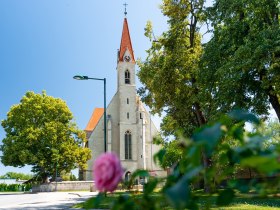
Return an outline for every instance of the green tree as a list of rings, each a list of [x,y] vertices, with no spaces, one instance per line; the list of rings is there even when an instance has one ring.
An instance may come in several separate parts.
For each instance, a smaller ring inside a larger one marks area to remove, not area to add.
[[[183,143],[178,140],[174,140],[169,142],[168,142],[164,145],[165,153],[162,160],[161,165],[164,168],[170,168],[175,165],[175,164],[179,162],[183,155],[183,151],[184,147],[181,144]]]
[[[264,143],[268,146],[267,147],[275,146],[280,144],[280,124],[279,122],[274,120],[270,120],[270,121],[262,123],[262,126],[258,127],[258,132],[263,134],[263,135],[267,136],[267,141]]]
[[[182,128],[185,135],[190,136],[196,128],[201,126],[207,122],[207,113],[202,108],[202,104],[207,104],[199,97],[200,87],[197,75],[200,60],[202,52],[201,36],[199,32],[201,25],[205,21],[204,8],[204,0],[198,0],[194,1],[186,0],[180,1],[168,0],[164,0],[161,8],[164,15],[168,17],[168,21],[169,29],[155,40],[151,40],[152,36],[152,27],[149,21],[146,28],[145,34],[151,41],[151,47],[147,51],[148,55],[144,62],[139,61],[140,70],[138,74],[140,80],[144,86],[138,90],[144,102],[155,112],[160,114],[162,111],[166,111],[166,116],[163,121],[164,134],[171,134],[176,135],[175,129]]]
[[[60,177],[61,177],[63,181],[77,181],[77,179],[74,174],[70,173],[72,172],[68,173],[65,173],[65,171],[63,171],[60,173]]]
[[[8,172],[4,175],[0,176],[0,178],[6,178],[13,179],[28,180],[32,178],[34,176],[30,174],[19,173],[15,172]]]
[[[280,52],[279,4],[280,0],[216,0],[213,6],[208,10],[209,18],[212,23],[213,29],[213,37],[205,46],[205,51],[202,62],[205,67],[200,69],[200,78],[205,81],[201,83],[205,85],[201,90],[208,96],[210,91],[212,97],[220,111],[224,113],[237,107],[249,110],[258,115],[267,115],[271,105],[280,120]]]
[[[47,177],[55,177],[57,173],[64,171],[68,172],[77,167],[86,168],[86,161],[90,159],[90,150],[87,148],[82,148],[82,144],[86,141],[85,133],[77,128],[76,124],[72,121],[73,116],[66,104],[63,100],[49,96],[44,92],[41,94],[36,94],[33,92],[27,92],[18,105],[13,105],[7,115],[7,118],[2,121],[2,125],[6,133],[6,137],[2,140],[2,144],[0,148],[3,154],[1,162],[6,166],[22,167],[26,165],[33,166],[31,170],[45,181]]]
[[[141,96],[144,102],[155,112],[160,114],[164,110],[166,113],[161,128],[164,129],[163,134],[174,135],[181,133],[189,138],[196,128],[201,127],[212,120],[212,111],[216,112],[215,104],[211,104],[211,94],[203,97],[200,94],[202,85],[198,76],[201,57],[203,53],[200,30],[201,26],[206,22],[205,15],[205,0],[184,0],[180,1],[170,0],[164,0],[161,8],[164,15],[168,17],[168,21],[169,29],[158,38],[152,41],[152,27],[149,21],[145,30],[145,34],[151,41],[151,48],[147,51],[148,55],[145,61],[139,62],[140,70],[138,74],[140,81],[145,85],[137,91]],[[202,158],[206,169],[210,165],[210,160],[202,150]],[[207,186],[205,178],[205,192],[210,190]]]

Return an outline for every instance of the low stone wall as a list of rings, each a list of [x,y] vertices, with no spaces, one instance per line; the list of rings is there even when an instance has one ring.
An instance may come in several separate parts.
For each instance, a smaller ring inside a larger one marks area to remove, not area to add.
[[[92,191],[94,185],[94,181],[64,181],[60,182],[52,182],[44,184],[38,185],[33,185],[32,188],[32,192],[45,192],[64,191]]]

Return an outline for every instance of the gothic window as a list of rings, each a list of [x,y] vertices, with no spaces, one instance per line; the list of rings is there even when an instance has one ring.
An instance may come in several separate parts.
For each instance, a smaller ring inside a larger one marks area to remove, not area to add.
[[[129,112],[127,112],[127,119],[129,119]]]
[[[127,69],[125,72],[125,84],[130,84],[130,73]]]
[[[127,104],[129,104],[129,98],[127,98]]]
[[[132,159],[132,146],[131,142],[132,140],[132,136],[130,131],[126,131],[125,134],[125,159],[130,160]]]

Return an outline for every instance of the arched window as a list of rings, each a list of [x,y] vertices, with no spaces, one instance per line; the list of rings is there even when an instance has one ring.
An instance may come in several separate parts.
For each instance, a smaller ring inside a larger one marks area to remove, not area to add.
[[[132,136],[130,131],[126,131],[125,134],[125,159],[132,159],[132,146],[131,142],[132,140]]]
[[[127,104],[129,104],[129,98],[127,98]]]
[[[127,69],[125,72],[125,84],[130,84],[130,73]]]
[[[129,119],[129,112],[127,112],[127,119]]]
[[[131,172],[129,171],[125,173],[125,181],[128,182],[130,180],[131,176]]]

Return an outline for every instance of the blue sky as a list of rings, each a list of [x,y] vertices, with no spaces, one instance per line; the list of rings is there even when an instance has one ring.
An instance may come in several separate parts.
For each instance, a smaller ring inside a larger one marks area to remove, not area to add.
[[[0,81],[0,120],[4,119],[11,106],[18,103],[24,94],[28,91],[39,93],[46,89],[48,95],[65,100],[74,116],[79,128],[84,129],[94,108],[103,106],[103,83],[98,81],[78,81],[71,79],[75,74],[87,75],[92,77],[107,78],[107,105],[115,93],[117,85],[116,69],[117,53],[120,43],[124,13],[124,1],[117,0],[104,3],[103,1],[89,0],[0,0],[0,70],[1,74]],[[144,28],[147,20],[152,20],[154,27],[154,32],[159,35],[167,27],[166,20],[161,13],[159,7],[161,0],[146,0],[136,1],[128,0],[127,15],[135,57],[145,59],[145,50],[149,48],[149,41],[144,35]],[[9,171],[14,171],[26,173],[30,172],[30,167],[20,168],[4,167],[0,162],[0,175],[4,174]],[[4,129],[0,126],[0,144],[5,135]]]

